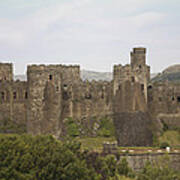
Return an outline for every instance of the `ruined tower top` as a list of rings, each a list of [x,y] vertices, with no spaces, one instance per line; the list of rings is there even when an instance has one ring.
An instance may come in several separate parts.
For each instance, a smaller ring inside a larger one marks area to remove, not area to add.
[[[146,52],[146,48],[142,47],[137,47],[139,48],[133,48],[133,53],[136,54],[145,54]]]
[[[144,66],[146,65],[146,48],[140,47],[136,48],[135,47],[131,53],[131,65],[133,69],[136,68],[140,68],[140,69]]]

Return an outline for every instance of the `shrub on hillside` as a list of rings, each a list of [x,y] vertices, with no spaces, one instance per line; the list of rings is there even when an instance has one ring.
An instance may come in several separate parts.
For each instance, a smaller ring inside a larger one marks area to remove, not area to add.
[[[78,124],[76,123],[78,122],[74,122],[76,121],[71,118],[67,118],[65,123],[66,127],[66,131],[68,136],[73,137],[79,136],[80,134],[80,129],[79,131],[80,128]]]
[[[107,118],[102,118],[100,121],[99,126],[98,135],[103,137],[107,137],[114,136],[115,134],[115,130],[114,125],[112,121],[113,120],[111,120]]]
[[[170,160],[168,156],[164,156],[163,158],[159,158],[159,160],[155,162],[150,163],[152,162],[147,161],[145,166],[141,172],[139,174],[138,172],[137,180],[169,180],[179,180],[180,178],[180,174],[179,174],[172,169],[171,169],[169,164],[170,162]]]
[[[51,136],[38,136],[34,137],[27,135],[20,136],[16,135],[0,135],[0,179],[9,180],[30,180],[34,179],[43,180],[52,180],[56,179],[71,180],[81,180],[87,179],[97,179],[97,175],[91,167],[87,167],[86,161],[79,157],[80,149],[79,144],[70,142],[61,143],[61,142],[56,140]]]
[[[169,143],[167,142],[162,142],[160,145],[161,150],[162,149],[165,149],[166,147],[170,147]]]

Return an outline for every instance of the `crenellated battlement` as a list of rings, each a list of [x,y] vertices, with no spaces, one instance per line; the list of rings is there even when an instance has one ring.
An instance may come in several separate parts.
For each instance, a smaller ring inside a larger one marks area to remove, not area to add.
[[[146,54],[146,48],[142,47],[137,47],[139,48],[133,48],[133,53],[136,54]]]
[[[29,65],[27,66],[27,70],[28,72],[32,72],[35,71],[33,72],[40,71],[49,71],[54,70],[58,71],[67,70],[71,70],[69,69],[78,71],[80,70],[80,66],[78,65],[64,65],[58,64],[60,65],[55,65],[49,64],[51,65],[46,65],[42,64],[38,65],[32,64],[34,65]]]

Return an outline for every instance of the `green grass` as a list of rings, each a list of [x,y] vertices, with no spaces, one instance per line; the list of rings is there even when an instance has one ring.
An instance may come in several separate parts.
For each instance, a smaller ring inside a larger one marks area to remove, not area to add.
[[[92,150],[101,151],[103,148],[103,143],[106,142],[114,142],[116,141],[115,137],[93,137],[95,138],[90,137],[86,137],[80,138],[78,137],[75,139],[82,143],[81,144],[82,150],[89,149],[87,150]],[[155,150],[160,148],[154,147],[118,147],[118,148],[119,151],[124,150],[139,150],[141,153],[141,149],[143,152],[150,149]]]
[[[112,180],[135,180],[133,177],[133,179],[128,177],[122,176],[120,176],[116,178],[112,178]],[[111,180],[111,179],[110,178],[110,180]]]
[[[81,146],[82,150],[87,150],[85,149],[92,151],[96,151],[101,152],[103,149],[103,143],[106,142],[114,142],[116,141],[115,137],[80,137],[74,138],[80,142],[81,142]],[[177,131],[166,131],[158,140],[161,145],[162,142],[166,142],[172,147],[179,148],[180,146],[180,133]],[[130,152],[130,150],[134,150],[134,152],[135,153],[149,153],[149,150],[153,150],[150,152],[157,152],[157,151],[159,148],[159,146],[155,147],[118,147],[118,152],[123,153],[125,152],[121,150],[127,150],[127,152],[133,153],[133,152]]]
[[[158,139],[160,144],[163,142],[167,142],[170,146],[175,147],[180,147],[180,132],[178,131],[173,130],[169,130],[169,131],[164,132],[162,136],[158,137],[160,138]]]
[[[81,142],[82,149],[95,150],[102,150],[103,146],[102,147],[103,143],[104,142],[112,142],[116,141],[115,137],[93,137],[95,138],[89,137],[85,137],[83,138],[77,138],[78,141]]]

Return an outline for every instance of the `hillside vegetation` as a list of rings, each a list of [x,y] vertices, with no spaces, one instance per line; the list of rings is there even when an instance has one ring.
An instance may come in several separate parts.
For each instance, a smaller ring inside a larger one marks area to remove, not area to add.
[[[165,81],[176,82],[180,82],[180,72],[176,72],[174,73],[165,73],[159,74],[151,80],[154,82],[161,82]]]
[[[163,71],[163,74],[174,73],[180,72],[180,64],[178,64],[170,66]]]
[[[180,81],[180,64],[176,65],[174,65],[167,68],[161,73],[160,73],[156,76],[152,78],[152,81],[155,82],[162,82],[164,81],[177,82],[179,83]]]

